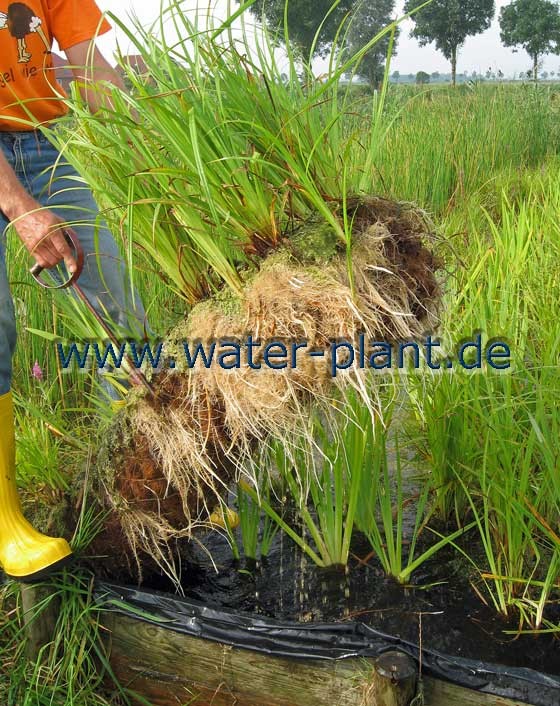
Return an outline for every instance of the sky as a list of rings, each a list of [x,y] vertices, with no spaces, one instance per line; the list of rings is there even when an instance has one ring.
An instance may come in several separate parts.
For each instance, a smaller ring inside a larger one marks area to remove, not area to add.
[[[497,0],[496,5],[496,16],[490,29],[483,33],[467,40],[459,55],[458,71],[471,74],[474,70],[483,75],[490,67],[495,73],[500,69],[508,77],[530,68],[531,62],[527,54],[522,50],[516,53],[501,44],[498,17],[500,8],[511,0]],[[422,70],[431,73],[438,71],[442,73],[450,71],[449,62],[431,45],[420,47],[417,41],[409,37],[413,24],[410,20],[403,23],[396,56],[392,63],[392,70],[397,70],[404,75]],[[132,12],[145,24],[151,24],[159,14],[159,1],[137,0],[96,0],[102,10],[109,10],[125,21]],[[130,46],[128,41],[120,34],[113,31],[99,39],[99,45],[110,61],[118,43],[125,54],[129,52]],[[211,3],[217,16],[225,16],[227,0],[199,0],[199,5],[205,8]],[[549,71],[560,71],[560,56],[547,56],[544,61],[543,69]],[[184,7],[194,10],[197,6],[196,0],[185,0]],[[397,0],[396,11],[402,14],[404,0]]]

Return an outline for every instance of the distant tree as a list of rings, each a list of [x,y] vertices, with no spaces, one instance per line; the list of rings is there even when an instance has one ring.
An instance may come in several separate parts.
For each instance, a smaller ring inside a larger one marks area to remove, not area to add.
[[[436,82],[440,80],[441,76],[441,74],[440,73],[436,71],[431,74],[431,78]]]
[[[394,0],[377,0],[373,2],[362,2],[356,3],[356,8],[353,15],[347,37],[347,51],[352,56],[374,38],[380,31],[391,23],[395,4]],[[388,33],[365,54],[358,67],[357,74],[368,81],[371,87],[376,88],[384,79],[385,66],[388,55],[390,39],[390,34]]]
[[[430,81],[430,75],[424,71],[418,71],[416,75],[416,83],[419,85],[424,85],[429,83]]]
[[[546,81],[548,79],[549,75],[547,71],[542,71],[540,75],[541,79]]]
[[[311,3],[306,0],[289,0],[287,15],[287,28],[289,33],[290,41],[304,62],[308,62],[311,58],[312,47],[317,31],[321,28],[318,41],[314,48],[314,55],[324,56],[330,51],[338,29],[341,23],[347,14],[356,4],[356,0],[341,0],[322,26],[321,26],[333,4],[333,0],[315,0]],[[284,41],[285,0],[264,0],[251,5],[251,11],[259,20],[264,17],[265,23],[272,33],[278,37],[279,43]]]
[[[475,79],[475,81],[478,77],[478,72],[475,70],[473,70],[471,74],[472,79]]]
[[[453,86],[456,84],[458,50],[469,36],[478,34],[489,28],[495,12],[494,0],[432,0],[432,2],[412,17],[415,26],[411,34],[418,39],[422,46],[435,41],[438,50],[442,52],[447,59],[451,61]],[[405,0],[405,11],[410,12],[420,5],[419,0]]]
[[[415,75],[411,73],[408,76],[408,78],[410,81],[414,81],[415,79]]]
[[[538,79],[538,73],[539,61],[542,56],[549,53],[560,54],[560,10],[558,4],[549,0],[515,0],[501,9],[500,16],[501,39],[505,46],[514,48],[521,47],[529,54],[533,62],[532,75],[535,83]]]
[[[500,68],[497,73],[497,76],[499,80],[503,80],[504,78],[504,74]]]
[[[393,80],[397,83],[400,79],[400,72],[397,70],[395,70],[392,75]]]

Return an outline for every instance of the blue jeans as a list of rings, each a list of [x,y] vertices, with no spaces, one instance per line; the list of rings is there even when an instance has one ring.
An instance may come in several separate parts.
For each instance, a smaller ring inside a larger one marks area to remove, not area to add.
[[[89,189],[77,180],[77,173],[60,155],[56,148],[38,131],[24,132],[0,132],[0,146],[23,186],[40,204],[60,216],[77,233],[84,252],[84,268],[79,280],[80,285],[99,314],[116,330],[138,339],[147,327],[144,310],[138,296],[131,296],[126,280],[125,266],[115,241],[106,224],[98,215],[98,208]],[[0,312],[0,395],[10,391],[12,372],[12,358],[16,343],[16,329],[13,304],[5,264],[5,234],[8,221],[0,211]],[[74,296],[71,289],[63,292]],[[42,296],[38,287],[36,296]]]

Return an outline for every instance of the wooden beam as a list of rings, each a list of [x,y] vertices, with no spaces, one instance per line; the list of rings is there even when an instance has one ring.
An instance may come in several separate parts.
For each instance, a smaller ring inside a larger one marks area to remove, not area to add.
[[[515,701],[495,695],[485,694],[443,681],[431,678],[425,678],[424,681],[425,706],[526,706],[525,702]]]
[[[182,706],[186,704],[197,706],[326,706],[408,706],[409,692],[403,693],[402,684],[411,685],[410,663],[400,662],[402,670],[381,669],[373,660],[351,659],[334,661],[318,660],[295,660],[267,655],[177,633],[163,627],[146,623],[113,613],[103,615],[113,670],[121,683],[146,698],[155,706]],[[473,691],[433,679],[424,679],[425,706],[523,706],[517,702]],[[379,678],[400,684],[401,698],[392,691],[381,691],[374,686]],[[407,676],[400,679],[394,676],[402,671]],[[394,700],[382,702],[381,698]]]
[[[52,590],[47,586],[40,584],[21,584],[21,596],[24,626],[27,638],[26,653],[29,660],[35,662],[40,658],[43,648],[53,640],[60,607],[59,599],[52,596]]]

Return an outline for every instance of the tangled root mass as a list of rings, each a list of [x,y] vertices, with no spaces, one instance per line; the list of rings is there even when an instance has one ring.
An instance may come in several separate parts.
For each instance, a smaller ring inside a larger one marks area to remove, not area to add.
[[[247,461],[268,439],[284,439],[300,427],[315,399],[327,401],[339,389],[349,385],[365,389],[359,378],[363,373],[351,367],[333,380],[327,359],[298,356],[298,366],[275,370],[263,365],[258,371],[245,364],[228,371],[216,364],[206,367],[200,360],[190,369],[186,366],[182,348],[183,341],[197,341],[207,346],[216,341],[246,341],[249,334],[255,341],[306,342],[308,350],[328,350],[333,340],[356,341],[359,335],[390,342],[412,340],[425,332],[437,312],[439,289],[436,273],[440,265],[433,253],[433,232],[426,215],[411,206],[377,198],[357,199],[350,204],[353,243],[350,275],[345,249],[323,227],[320,240],[316,242],[316,223],[303,224],[297,236],[286,240],[282,248],[263,260],[258,271],[248,278],[241,298],[219,296],[201,303],[167,337],[165,351],[178,361],[177,369],[153,375],[154,399],[137,393],[117,418],[101,449],[97,466],[97,497],[111,515],[105,538],[113,554],[119,543],[123,553],[134,554],[140,566],[148,556],[169,574],[178,574],[172,547],[174,540],[191,536],[196,527],[203,525],[226,488],[247,465]],[[253,363],[261,362],[256,352]]]

